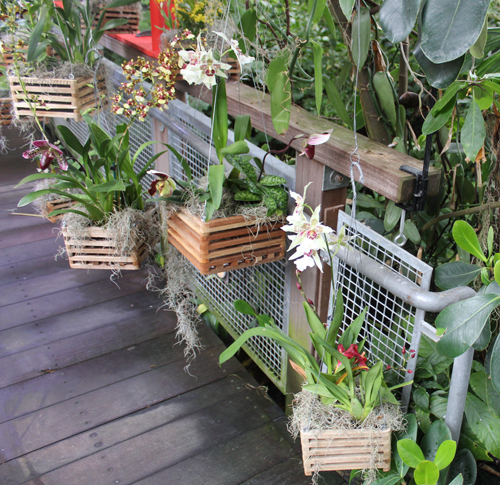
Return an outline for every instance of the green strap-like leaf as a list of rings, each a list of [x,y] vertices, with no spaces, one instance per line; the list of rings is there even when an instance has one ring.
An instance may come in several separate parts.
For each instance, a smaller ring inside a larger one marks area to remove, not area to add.
[[[360,12],[356,12],[355,16],[352,23],[352,55],[355,65],[360,69],[364,66],[369,52],[371,28],[371,18],[369,10],[370,9],[362,8]]]
[[[291,108],[291,86],[290,81],[286,72],[279,72],[276,76],[274,84],[274,89],[271,94],[271,113],[274,130],[280,135],[284,134],[288,129],[290,120]]]
[[[321,113],[321,107],[323,95],[323,83],[322,70],[323,50],[320,44],[314,41],[311,41],[313,48],[314,73],[315,93],[316,108],[319,116]]]
[[[334,83],[328,78],[324,77],[323,81],[328,98],[330,102],[333,106],[337,114],[340,118],[348,127],[352,129],[352,120],[347,110],[339,92],[336,87]]]
[[[40,15],[30,36],[27,54],[27,61],[32,63],[35,59],[35,53],[41,38],[45,24],[47,13],[47,9],[46,5],[43,5],[40,10]]]

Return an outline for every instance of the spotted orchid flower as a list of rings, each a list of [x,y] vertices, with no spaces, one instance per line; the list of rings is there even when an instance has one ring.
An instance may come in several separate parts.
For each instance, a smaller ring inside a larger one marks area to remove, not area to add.
[[[162,197],[170,197],[175,189],[176,187],[175,182],[172,177],[162,172],[154,170],[149,170],[147,173],[156,177],[156,179],[152,181],[148,192],[152,197],[157,193]]]
[[[36,158],[39,163],[39,166],[42,171],[48,168],[54,160],[56,160],[61,170],[66,171],[68,170],[68,165],[61,149],[46,140],[35,140],[33,143],[34,148],[26,151],[22,154],[23,158],[28,159]]]
[[[302,151],[299,156],[305,155],[309,159],[313,159],[315,154],[315,146],[325,143],[329,140],[332,133],[334,129],[330,129],[320,134],[313,134],[308,137],[303,143]]]
[[[240,49],[238,41],[234,39],[230,39],[223,33],[214,31],[215,34],[223,38],[229,45],[235,54],[241,66],[248,64],[254,61],[256,59],[253,57],[244,55],[241,49]]]

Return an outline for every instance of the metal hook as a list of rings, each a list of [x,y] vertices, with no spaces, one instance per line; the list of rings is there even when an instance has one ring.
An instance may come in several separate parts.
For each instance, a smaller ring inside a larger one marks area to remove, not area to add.
[[[407,241],[407,237],[404,234],[404,229],[406,214],[406,210],[403,209],[401,213],[399,232],[399,234],[395,237],[394,241],[398,246],[403,247]]]

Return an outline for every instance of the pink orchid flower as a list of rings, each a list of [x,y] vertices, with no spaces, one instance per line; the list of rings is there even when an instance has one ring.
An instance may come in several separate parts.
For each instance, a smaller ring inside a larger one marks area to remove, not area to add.
[[[156,177],[156,179],[152,181],[149,190],[148,188],[148,192],[152,197],[158,192],[161,197],[170,197],[175,189],[176,187],[175,182],[172,177],[162,172],[154,170],[149,170],[147,173],[152,175]]]
[[[45,140],[35,140],[33,143],[34,148],[26,151],[21,155],[26,159],[36,158],[38,159],[40,170],[46,170],[55,159],[58,163],[60,169],[64,171],[68,171],[68,165],[61,149]]]
[[[321,134],[313,134],[308,137],[303,143],[303,147],[302,151],[298,156],[306,155],[308,159],[313,159],[315,154],[315,146],[326,143],[329,139],[334,129],[330,129]]]

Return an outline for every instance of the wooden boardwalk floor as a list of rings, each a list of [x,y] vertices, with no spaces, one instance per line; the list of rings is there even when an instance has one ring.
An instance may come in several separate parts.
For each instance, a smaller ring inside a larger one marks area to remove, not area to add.
[[[311,481],[303,475],[299,445],[291,440],[286,430],[286,418],[280,409],[256,390],[257,384],[235,359],[220,369],[217,359],[224,346],[206,326],[199,327],[206,348],[191,365],[191,376],[182,370],[185,364],[182,347],[175,344],[175,314],[160,309],[158,297],[144,289],[145,271],[124,272],[117,285],[110,281],[108,271],[71,270],[64,258],[53,259],[62,240],[56,240],[58,227],[40,218],[10,214],[28,188],[14,188],[19,179],[35,170],[35,164],[21,158],[22,149],[16,148],[0,158],[0,485],[90,485],[121,484],[162,485],[305,484]],[[4,129],[11,146],[20,146],[20,140],[14,130]]]

